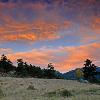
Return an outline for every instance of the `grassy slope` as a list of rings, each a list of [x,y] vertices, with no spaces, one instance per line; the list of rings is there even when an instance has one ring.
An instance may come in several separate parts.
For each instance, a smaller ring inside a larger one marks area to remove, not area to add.
[[[12,78],[8,77],[4,78],[5,77],[0,77],[0,100],[100,100],[100,85],[91,84],[89,83],[82,83],[75,81],[68,80],[52,79],[45,79],[29,78]]]

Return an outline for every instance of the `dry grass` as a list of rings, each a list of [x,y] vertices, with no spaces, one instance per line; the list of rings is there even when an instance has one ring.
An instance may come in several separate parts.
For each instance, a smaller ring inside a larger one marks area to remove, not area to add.
[[[5,95],[2,90],[0,86],[0,99],[4,97],[5,97]]]
[[[59,97],[57,96],[62,97],[71,97],[72,95],[72,93],[66,89],[60,90],[59,88],[58,90],[46,93],[44,96],[53,97]]]
[[[30,78],[16,78],[4,77],[0,77],[0,100],[100,100],[100,85],[93,84],[87,83],[82,83],[75,81],[69,80],[53,79],[46,79]]]

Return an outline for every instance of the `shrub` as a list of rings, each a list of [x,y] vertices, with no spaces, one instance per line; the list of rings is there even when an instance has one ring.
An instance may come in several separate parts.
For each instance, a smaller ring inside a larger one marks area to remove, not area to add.
[[[36,90],[34,86],[33,85],[29,85],[27,89],[28,90]]]
[[[54,96],[58,96],[56,97],[60,96],[64,97],[68,97],[72,96],[72,94],[69,90],[65,89],[63,90],[58,90],[50,92],[47,93],[47,96],[51,97]]]
[[[72,93],[66,89],[61,91],[60,90],[60,95],[64,97],[68,97],[72,96]]]

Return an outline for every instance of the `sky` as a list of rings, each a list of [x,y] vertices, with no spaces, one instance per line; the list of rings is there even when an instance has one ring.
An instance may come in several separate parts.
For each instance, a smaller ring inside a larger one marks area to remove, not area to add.
[[[0,0],[0,55],[5,54],[6,54],[9,59],[14,63],[15,63],[18,58],[22,58],[25,61],[32,64],[40,66],[43,68],[46,68],[48,63],[53,63],[55,69],[61,72],[66,72],[74,69],[80,67],[80,68],[84,66],[84,61],[87,59],[91,59],[96,66],[100,66],[100,0]]]

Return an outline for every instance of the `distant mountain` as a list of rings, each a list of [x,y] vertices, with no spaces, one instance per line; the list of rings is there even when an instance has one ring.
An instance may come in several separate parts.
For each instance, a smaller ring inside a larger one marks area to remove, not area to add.
[[[75,70],[72,70],[63,74],[62,75],[63,78],[66,79],[76,80]]]
[[[97,67],[96,70],[98,72],[100,72],[100,67]]]
[[[97,79],[100,80],[100,67],[97,67],[96,70],[98,73],[96,76]]]
[[[72,70],[63,74],[62,75],[63,78],[66,79],[76,80],[77,79],[75,74],[75,70],[77,69],[73,70]],[[100,67],[97,67],[96,70],[99,74],[95,76],[97,77],[96,78],[100,80],[100,71]]]
[[[55,73],[56,77],[60,79],[64,77],[62,76],[63,74],[58,71],[55,71]]]

